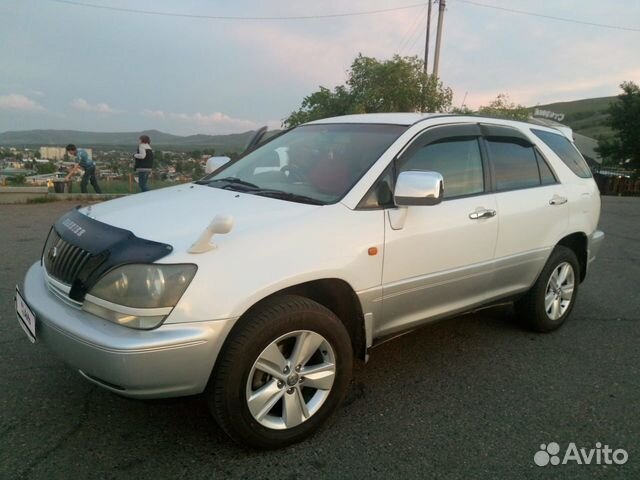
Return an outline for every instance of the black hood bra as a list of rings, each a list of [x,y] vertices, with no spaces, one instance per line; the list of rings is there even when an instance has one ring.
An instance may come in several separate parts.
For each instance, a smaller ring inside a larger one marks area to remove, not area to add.
[[[136,263],[151,263],[173,252],[172,245],[139,238],[130,231],[100,222],[85,215],[74,209],[59,218],[50,230],[42,255],[42,262],[50,276],[71,286],[69,297],[77,301],[82,301],[87,293],[105,273],[120,265]]]

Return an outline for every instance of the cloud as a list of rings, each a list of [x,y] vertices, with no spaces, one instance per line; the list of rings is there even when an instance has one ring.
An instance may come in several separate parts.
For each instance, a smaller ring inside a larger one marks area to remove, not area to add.
[[[238,130],[244,129],[249,130],[254,128],[258,125],[254,121],[234,118],[221,112],[216,112],[208,114],[203,114],[199,112],[193,114],[179,113],[171,114],[171,118],[184,122],[190,123],[202,126]]]
[[[148,117],[162,119],[166,118],[166,115],[164,111],[160,110],[154,110],[146,109],[142,111],[142,115]]]
[[[19,94],[11,94],[4,96],[0,96],[0,109],[8,110],[29,111],[35,112],[36,111],[44,111],[45,108],[33,100],[23,95]]]
[[[294,84],[321,85],[332,87],[345,81],[347,76],[346,71],[358,53],[379,58],[390,58],[404,44],[423,45],[422,19],[426,19],[426,7],[421,9],[412,9],[389,12],[384,15],[374,15],[337,21],[332,24],[325,23],[321,26],[303,24],[296,26],[280,24],[238,24],[229,29],[229,33],[235,43],[253,51],[253,61],[260,63],[260,68],[269,70],[261,81],[280,83],[284,81]],[[414,25],[416,15],[421,17],[420,26],[416,25],[415,38],[408,27]],[[413,55],[414,51],[402,50],[404,55]],[[368,3],[362,2],[363,9]],[[262,40],[256,42],[256,37]]]
[[[221,112],[215,112],[207,114],[197,112],[192,114],[184,113],[170,113],[168,117],[180,123],[206,129],[208,131],[219,133],[229,133],[246,131],[258,128],[263,125],[251,120],[235,118]],[[272,121],[267,123],[273,124]]]
[[[182,125],[181,131],[200,131],[204,130],[208,132],[223,133],[227,133],[242,132],[250,130],[254,130],[264,125],[271,129],[277,129],[281,128],[281,120],[271,120],[263,122],[240,118],[236,118],[222,112],[204,113],[199,112],[191,113],[167,112],[161,110],[145,109],[140,112],[142,116],[161,121],[166,121],[173,125]]]
[[[77,110],[89,112],[102,113],[116,113],[116,111],[106,103],[91,104],[85,100],[81,98],[75,98],[70,104],[71,107]]]

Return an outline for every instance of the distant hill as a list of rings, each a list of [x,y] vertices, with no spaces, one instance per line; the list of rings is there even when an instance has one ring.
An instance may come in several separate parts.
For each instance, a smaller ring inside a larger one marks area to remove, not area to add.
[[[558,102],[532,107],[532,110],[536,108],[553,111],[552,112],[566,114],[561,123],[569,126],[576,132],[591,138],[608,137],[612,136],[613,132],[608,125],[609,116],[608,109],[611,102],[617,101],[617,97],[613,96],[611,97],[603,97],[564,102]]]
[[[186,136],[175,135],[154,130],[139,132],[110,132],[106,133],[65,130],[31,130],[27,131],[12,131],[0,133],[0,146],[29,147],[48,145],[55,146],[63,146],[69,143],[101,149],[134,149],[140,134],[146,134],[151,137],[153,145],[168,150],[182,151],[208,149],[213,148],[219,153],[242,151],[254,133],[250,131],[238,134],[220,135],[206,135],[202,134]],[[618,99],[612,96],[546,104],[532,107],[564,114],[563,123],[569,126],[576,132],[595,139],[612,136],[613,132],[607,123],[609,118],[607,111],[611,102]]]
[[[202,134],[186,136],[175,135],[153,130],[138,132],[88,132],[69,130],[30,130],[26,131],[12,131],[0,133],[0,145],[16,147],[53,146],[64,146],[71,142],[81,146],[104,149],[134,149],[138,142],[138,137],[143,134],[150,136],[154,146],[162,147],[168,150],[186,151],[184,150],[214,149],[219,153],[239,151],[245,147],[253,135],[253,131],[236,134],[222,135],[206,135]]]

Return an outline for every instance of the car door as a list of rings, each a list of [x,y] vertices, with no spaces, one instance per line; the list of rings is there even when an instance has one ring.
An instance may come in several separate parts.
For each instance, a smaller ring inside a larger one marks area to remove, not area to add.
[[[496,247],[495,260],[496,270],[492,296],[498,297],[527,290],[536,279],[553,247],[567,230],[569,218],[567,198],[563,185],[558,182],[551,168],[542,155],[525,135],[517,129],[498,125],[481,125],[491,168],[498,212],[499,235]]]
[[[377,337],[394,333],[454,311],[461,311],[484,300],[486,287],[492,280],[492,264],[498,227],[495,196],[490,192],[488,168],[481,152],[480,128],[475,124],[458,124],[431,128],[420,134],[395,162],[395,175],[407,170],[436,171],[444,176],[444,200],[438,205],[391,208],[386,211],[382,318],[375,324]]]

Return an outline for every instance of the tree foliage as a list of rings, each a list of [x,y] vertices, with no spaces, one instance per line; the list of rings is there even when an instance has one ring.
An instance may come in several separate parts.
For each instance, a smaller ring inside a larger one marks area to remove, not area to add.
[[[623,82],[620,86],[623,92],[617,97],[618,101],[611,103],[609,109],[610,125],[617,135],[611,140],[600,140],[598,151],[605,161],[609,163],[618,163],[623,162],[627,165],[634,167],[640,166],[640,86],[633,81]],[[631,162],[626,163],[627,159]]]
[[[416,57],[402,57],[396,55],[390,60],[382,61],[359,54],[350,67],[346,84],[337,86],[332,90],[322,86],[315,92],[304,98],[300,108],[292,113],[284,122],[285,126],[290,127],[314,120],[334,116],[359,113],[404,112],[424,111],[435,112],[447,111],[451,106],[453,94],[451,89],[445,86],[437,79],[424,73],[422,60]]]
[[[203,175],[204,177],[204,169],[198,160],[193,165],[192,174],[192,178],[195,179],[200,179]]]
[[[481,106],[478,110],[478,114],[486,116],[518,120],[527,120],[529,116],[529,109],[522,105],[511,102],[508,95],[501,92],[492,102],[485,106]]]
[[[16,176],[9,177],[8,176],[7,181],[10,185],[24,185],[26,182],[26,176],[24,175],[18,175]]]
[[[57,169],[55,165],[49,162],[45,163],[37,163],[35,164],[35,168],[38,174],[45,174],[54,173]]]

